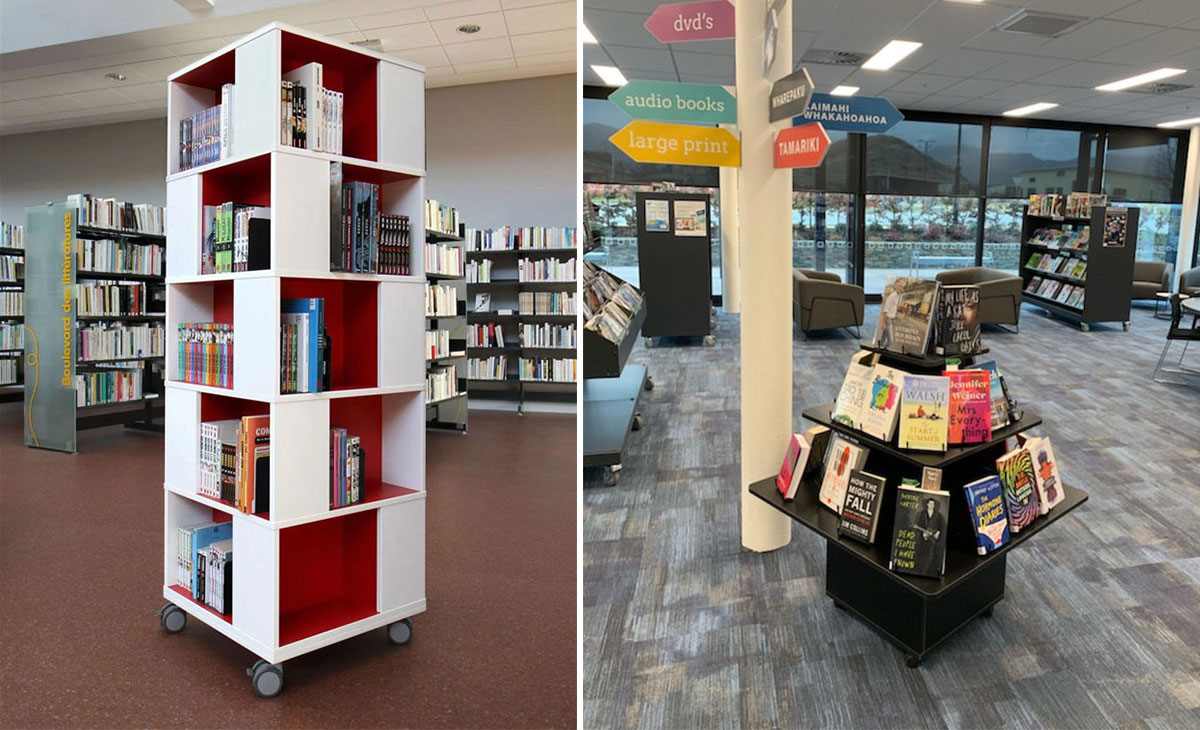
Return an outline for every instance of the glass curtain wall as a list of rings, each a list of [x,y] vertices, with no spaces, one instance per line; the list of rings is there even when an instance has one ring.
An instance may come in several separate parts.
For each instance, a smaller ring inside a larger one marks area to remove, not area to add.
[[[828,133],[831,141],[822,166],[815,168],[798,168],[793,171],[792,221],[793,227],[793,267],[837,273],[844,282],[853,282],[855,261],[853,238],[855,226],[855,198],[853,194],[858,166],[858,151],[847,132],[833,131]]]
[[[1102,191],[1110,196],[1110,201],[1140,208],[1136,258],[1140,260],[1175,262],[1181,229],[1182,207],[1181,203],[1184,159],[1179,155],[1179,139],[1165,138],[1150,132],[1132,130],[1110,133],[1105,154]]]

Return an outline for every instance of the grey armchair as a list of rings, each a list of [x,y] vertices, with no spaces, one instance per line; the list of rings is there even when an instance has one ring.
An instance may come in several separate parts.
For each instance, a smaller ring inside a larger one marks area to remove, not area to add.
[[[843,283],[837,274],[806,269],[795,269],[793,273],[793,318],[807,337],[810,331],[842,327],[858,327],[864,322],[864,293],[861,287],[851,284]]]
[[[1019,321],[1022,297],[1022,277],[1001,271],[982,267],[969,267],[939,272],[935,278],[945,285],[974,285],[980,289],[980,307],[979,314],[981,323],[1011,325],[1019,330]]]
[[[1133,267],[1133,285],[1132,300],[1156,300],[1158,292],[1165,292],[1170,290],[1170,280],[1173,267],[1170,263],[1154,261],[1135,261]]]
[[[1196,267],[1191,269],[1183,271],[1179,277],[1179,282],[1178,293],[1190,296],[1200,296],[1200,267]]]

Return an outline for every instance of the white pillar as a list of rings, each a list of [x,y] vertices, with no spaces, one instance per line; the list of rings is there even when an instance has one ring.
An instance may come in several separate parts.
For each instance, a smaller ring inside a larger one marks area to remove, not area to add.
[[[775,60],[769,77],[764,79],[762,53],[767,0],[736,0],[736,35],[735,46],[738,125],[741,135],[742,155],[737,184],[739,240],[748,243],[740,250],[740,288],[750,293],[741,300],[740,354],[741,422],[742,546],[755,551],[770,551],[787,545],[791,538],[791,519],[749,494],[748,485],[776,474],[792,430],[792,341],[790,205],[791,170],[774,170],[772,153],[775,127],[768,122],[769,94],[772,82],[792,71],[792,9],[790,0],[780,9]]]
[[[1191,127],[1190,133],[1182,203],[1181,227],[1174,272],[1170,289],[1176,290],[1179,274],[1191,267],[1200,203],[1200,126]]]
[[[719,172],[719,195],[721,226],[722,307],[726,313],[740,313],[740,286],[739,271],[740,243],[738,235],[738,217],[737,172],[736,168],[720,167]]]

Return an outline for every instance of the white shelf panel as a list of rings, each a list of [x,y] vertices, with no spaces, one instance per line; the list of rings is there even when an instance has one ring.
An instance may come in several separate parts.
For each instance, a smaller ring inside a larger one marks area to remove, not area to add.
[[[388,611],[425,599],[425,500],[417,502],[387,506],[379,510],[377,528],[377,569],[378,607],[380,611]]]
[[[276,663],[296,657],[315,650],[382,627],[425,611],[427,602],[422,599],[386,612],[377,614],[286,645],[272,652],[268,661]]]
[[[260,643],[241,631],[231,623],[227,622],[204,607],[190,600],[183,598],[174,589],[171,584],[165,584],[163,588],[163,598],[182,609],[190,616],[200,621],[236,642],[259,657],[270,661],[275,652],[270,648]]]
[[[298,148],[278,145],[249,154],[240,154],[168,175],[167,182],[195,176],[267,154],[291,155],[318,159],[330,162],[341,162],[347,165],[357,166],[403,177],[424,178],[427,173],[425,168],[379,162],[341,155]],[[178,148],[173,152],[178,157]],[[194,111],[202,111],[200,107]]]
[[[367,511],[404,503],[426,499],[426,492],[417,490],[405,495],[359,504],[346,506],[312,515],[280,521],[263,519],[259,516],[243,513],[232,506],[189,491],[182,487],[164,482],[165,491],[192,501],[203,507],[210,508],[238,517],[265,528],[276,530],[339,517],[354,513]]]
[[[208,283],[263,278],[303,278],[358,281],[425,283],[424,277],[340,272],[269,269],[264,270],[215,274],[167,277],[166,283],[170,285]]]
[[[393,385],[384,387],[349,389],[326,391],[314,393],[301,393],[278,395],[266,395],[225,388],[173,381],[167,381],[166,386],[168,390],[193,391],[208,394],[257,401],[265,403],[283,403],[305,401],[330,400],[340,398],[351,398],[369,396],[381,396],[405,393],[424,393],[426,387],[424,382]]]

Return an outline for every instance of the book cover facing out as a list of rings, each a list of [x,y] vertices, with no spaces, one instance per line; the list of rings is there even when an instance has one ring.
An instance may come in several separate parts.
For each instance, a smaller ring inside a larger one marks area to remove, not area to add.
[[[994,474],[964,485],[965,496],[976,536],[978,554],[984,555],[999,548],[1008,542],[1010,538],[1007,515],[1004,503],[1003,492],[999,478]]]
[[[947,447],[949,406],[949,378],[942,376],[907,375],[903,381],[903,397],[902,401],[899,446],[907,449],[936,451],[945,451]]]
[[[873,343],[877,347],[905,354],[923,355],[927,352],[933,321],[935,317],[939,285],[938,281],[905,277],[889,277],[884,290],[879,318]]]
[[[1036,491],[1036,478],[1032,460],[1028,449],[1020,447],[997,459],[997,468],[1010,520],[1010,532],[1015,533],[1032,522],[1040,514]]]
[[[798,483],[800,474],[803,470],[803,464],[798,464],[803,448],[804,435],[793,433],[790,438],[782,464],[776,478],[776,486],[785,499],[791,499],[794,495],[794,489]]]
[[[1007,401],[1000,378],[1000,374],[997,363],[992,360],[976,364],[976,369],[986,370],[989,374],[991,406],[991,427],[993,431],[1008,426],[1010,416]]]
[[[873,369],[866,402],[862,415],[860,430],[885,442],[890,442],[894,436],[899,408],[901,385],[907,374],[877,363]]]
[[[950,379],[949,418],[949,430],[948,439],[950,444],[966,444],[988,442],[991,438],[991,405],[990,374],[984,370],[957,370],[944,372],[944,376]]]
[[[885,485],[885,478],[856,469],[851,471],[838,529],[839,535],[847,536],[867,544],[872,544],[875,538],[879,513]]]
[[[949,492],[932,491],[900,486],[897,491],[897,500],[891,557],[889,568],[897,572],[929,577],[938,577],[944,572],[947,518],[949,506]]]
[[[849,441],[840,435],[834,435],[825,462],[825,470],[818,498],[824,506],[840,514],[843,505],[851,471],[861,467],[866,457],[866,449]]]
[[[937,353],[943,355],[959,355],[972,354],[978,351],[981,345],[981,322],[979,318],[980,291],[977,286],[967,285],[942,286],[938,296],[938,340]]]
[[[1040,514],[1047,514],[1050,510],[1064,499],[1064,492],[1060,478],[1057,463],[1049,437],[1039,437],[1029,439],[1026,444],[1033,465],[1036,482]]]

